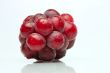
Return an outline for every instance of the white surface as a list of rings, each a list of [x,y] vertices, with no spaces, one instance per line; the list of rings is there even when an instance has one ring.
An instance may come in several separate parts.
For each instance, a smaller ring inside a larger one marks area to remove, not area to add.
[[[43,72],[47,73],[94,73],[110,73],[110,4],[109,6],[110,2],[109,0],[56,0],[58,1],[54,0],[0,0],[0,73],[45,73]],[[31,63],[35,60],[26,60],[21,53],[19,48],[20,44],[18,40],[19,29],[21,24],[22,24],[23,19],[28,15],[34,14],[39,12],[43,12],[47,9],[51,8],[58,10],[61,13],[69,13],[73,15],[75,20],[75,24],[77,25],[78,29],[78,34],[76,42],[74,47],[70,50],[68,50],[67,54],[61,61],[65,64],[53,64],[50,63],[45,65],[45,68],[40,64],[36,65]],[[42,68],[45,69],[44,72],[42,69]],[[63,70],[66,68],[67,71]],[[59,67],[57,69],[56,65]],[[50,72],[53,70],[55,72]],[[46,68],[48,70],[46,71],[45,72]],[[39,68],[41,68],[41,69],[37,69]],[[54,68],[55,65],[55,70]]]

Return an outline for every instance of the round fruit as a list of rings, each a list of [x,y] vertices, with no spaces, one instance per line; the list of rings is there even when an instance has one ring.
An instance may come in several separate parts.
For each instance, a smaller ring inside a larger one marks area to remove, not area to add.
[[[64,33],[68,39],[70,41],[74,39],[75,39],[75,38],[77,34],[77,29],[76,25],[71,22],[65,22]]]
[[[51,20],[55,29],[62,32],[64,28],[64,21],[62,20],[60,16],[55,16],[51,18]]]
[[[49,48],[50,47],[47,47],[43,48],[43,49],[39,51],[39,58],[42,60],[48,61],[53,60],[56,56],[56,54],[55,49]]]
[[[29,35],[26,41],[27,44],[32,51],[38,51],[44,48],[46,44],[46,42],[45,38],[41,35],[37,33],[33,33]]]
[[[44,13],[46,16],[47,17],[59,16],[60,15],[56,10],[52,9],[49,9],[44,12]]]
[[[21,51],[24,55],[25,57],[29,59],[33,58],[36,54],[36,52],[31,51],[29,47],[25,44],[24,43],[21,47]]]
[[[53,29],[53,25],[49,22],[47,18],[43,18],[41,19],[40,19],[36,22],[35,27],[36,32],[38,32],[43,35],[46,36],[51,33]]]
[[[69,14],[66,13],[61,15],[62,19],[66,20],[64,21],[74,22],[73,17]]]
[[[32,22],[33,22],[33,17],[35,16],[31,15],[29,16],[28,16],[25,18],[23,23]]]
[[[36,25],[32,22],[28,22],[30,23],[23,23],[21,26],[20,31],[22,36],[26,37],[34,31],[34,25]]]
[[[34,17],[34,21],[35,23],[39,20],[37,19],[45,18],[47,17],[43,14],[39,13],[37,13]]]
[[[65,56],[66,52],[66,50],[57,50],[56,53],[56,55],[55,59],[60,59]]]
[[[52,48],[57,50],[58,49],[62,48],[64,44],[65,40],[64,36],[61,32],[55,31],[53,31],[47,38],[47,43],[48,47]]]

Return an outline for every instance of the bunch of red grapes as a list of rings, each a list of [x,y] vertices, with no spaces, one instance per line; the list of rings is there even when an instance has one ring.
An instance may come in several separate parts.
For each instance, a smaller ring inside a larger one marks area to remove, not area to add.
[[[65,56],[66,52],[66,50],[70,49],[74,44],[77,33],[77,28],[75,24],[74,23],[73,17],[70,14],[66,13],[61,14],[55,10],[53,9],[49,9],[45,11],[44,14],[38,13],[35,15],[31,15],[25,18],[25,21],[24,19],[23,23],[20,28],[19,40],[21,44],[21,50],[25,57],[29,59],[35,58],[34,59],[46,61],[50,61],[54,60],[59,59]]]

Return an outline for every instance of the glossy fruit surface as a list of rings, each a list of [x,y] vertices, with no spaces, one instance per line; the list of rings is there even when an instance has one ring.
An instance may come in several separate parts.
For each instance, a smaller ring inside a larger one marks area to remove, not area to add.
[[[48,36],[47,40],[47,44],[50,48],[57,49],[55,50],[62,48],[64,44],[65,40],[64,36],[61,32],[55,31],[54,31]]]
[[[55,30],[60,31],[62,32],[64,28],[64,22],[61,18],[60,16],[55,16],[51,18],[51,20]]]
[[[66,22],[65,25],[64,29],[64,33],[68,39],[70,41],[76,38],[77,33],[77,29],[76,25],[70,22]]]
[[[30,48],[25,44],[24,43],[21,47],[21,51],[24,55],[25,57],[29,59],[33,58],[36,54],[36,52],[30,50]]]
[[[34,25],[36,25],[32,22],[26,22],[28,23],[24,23],[22,24],[20,29],[22,36],[26,37],[33,32],[34,32]]]
[[[29,35],[26,41],[27,44],[32,51],[38,51],[44,48],[46,44],[46,42],[45,38],[41,35],[37,33],[33,33]]]
[[[59,59],[65,56],[66,52],[66,50],[58,50],[57,52],[56,50],[56,55],[55,59]]]
[[[63,51],[64,50],[66,50],[69,45],[70,44],[68,38],[67,40],[66,36],[63,37],[65,37],[65,41],[63,47],[59,49]]]
[[[39,13],[37,13],[34,17],[34,21],[35,23],[39,20],[37,19],[45,18],[47,17],[43,14]]]
[[[62,14],[61,16],[65,21],[74,22],[73,18],[70,14],[64,13],[66,14]]]
[[[72,48],[73,45],[74,47],[75,39],[71,41],[69,41],[69,44],[67,48],[68,49]]]
[[[56,10],[52,9],[49,9],[45,11],[44,14],[48,17],[59,16],[60,15]]]
[[[47,47],[43,48],[43,49],[39,51],[39,57],[42,61],[43,60],[47,61],[52,60],[56,57],[56,53],[55,49],[49,48],[50,47]]]
[[[53,29],[53,25],[49,22],[47,18],[42,18],[44,19],[40,19],[36,22],[35,27],[36,32],[37,32],[45,36],[46,36],[51,33]]]
[[[45,61],[53,61],[57,59],[57,60],[63,58],[66,54],[67,50],[73,47],[74,45],[77,34],[77,28],[74,22],[74,20],[72,16],[73,15],[71,15],[67,13],[60,14],[59,12],[53,9],[49,9],[45,11],[43,15],[43,13],[38,13],[34,15],[30,15],[25,18],[20,28],[19,40],[21,45],[21,51],[26,58],[29,59],[33,59]]]
[[[19,36],[19,40],[21,44],[24,44],[26,39],[20,32]]]
[[[33,17],[35,16],[32,15],[30,15],[25,18],[23,23],[32,22],[33,22]]]

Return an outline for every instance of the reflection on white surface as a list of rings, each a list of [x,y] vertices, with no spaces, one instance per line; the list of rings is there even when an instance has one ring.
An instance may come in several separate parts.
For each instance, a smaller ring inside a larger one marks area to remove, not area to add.
[[[74,69],[70,67],[65,65],[65,63],[59,62],[54,62],[52,63],[37,63],[29,64],[22,69],[21,73],[75,73]]]

